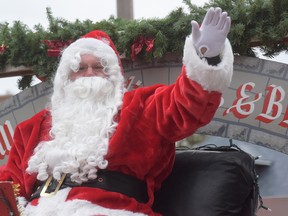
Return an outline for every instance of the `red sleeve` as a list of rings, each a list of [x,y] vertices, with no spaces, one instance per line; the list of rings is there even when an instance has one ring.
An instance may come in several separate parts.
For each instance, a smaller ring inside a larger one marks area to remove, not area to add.
[[[13,144],[10,151],[8,160],[6,165],[0,169],[0,180],[8,181],[12,181],[15,183],[20,185],[20,195],[25,197],[29,197],[31,195],[36,179],[34,175],[30,175],[25,171],[28,165],[28,161],[32,154],[34,149],[40,141],[41,137],[40,128],[46,128],[44,124],[45,116],[47,116],[47,111],[42,111],[30,119],[18,124],[14,132],[13,140]]]
[[[213,118],[221,100],[221,93],[214,91],[210,92],[205,90],[196,82],[189,79],[186,75],[185,67],[183,67],[182,73],[173,85],[160,87],[156,89],[155,93],[146,100],[144,112],[144,117],[150,118],[149,121],[155,122],[158,133],[164,137],[169,136],[169,140],[174,142],[189,136],[199,128],[209,123]]]

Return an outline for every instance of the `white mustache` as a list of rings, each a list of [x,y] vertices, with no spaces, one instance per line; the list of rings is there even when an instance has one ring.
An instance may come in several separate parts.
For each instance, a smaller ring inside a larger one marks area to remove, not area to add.
[[[99,77],[81,77],[75,80],[76,81],[71,82],[64,87],[65,94],[68,96],[72,94],[77,97],[83,99],[90,97],[92,97],[95,99],[103,99],[103,97],[107,97],[109,95],[113,92],[114,87],[113,83],[109,80],[105,78]]]

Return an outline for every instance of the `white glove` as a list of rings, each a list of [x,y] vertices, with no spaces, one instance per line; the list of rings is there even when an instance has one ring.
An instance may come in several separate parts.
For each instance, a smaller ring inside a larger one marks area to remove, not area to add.
[[[231,19],[227,16],[227,12],[222,12],[221,8],[217,7],[216,9],[212,8],[209,9],[206,14],[200,29],[199,28],[199,24],[194,20],[191,22],[192,26],[192,36],[195,48],[196,48],[197,52],[200,57],[207,57],[209,58],[217,56],[222,52],[227,35],[230,29],[231,23]]]

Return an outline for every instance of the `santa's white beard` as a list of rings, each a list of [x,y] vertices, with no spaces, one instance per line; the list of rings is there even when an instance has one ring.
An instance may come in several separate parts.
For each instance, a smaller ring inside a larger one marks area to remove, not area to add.
[[[65,86],[64,91],[65,96],[59,104],[52,104],[51,115],[52,113],[52,126],[51,133],[54,138],[50,141],[42,142],[37,147],[34,154],[29,161],[27,171],[30,173],[38,172],[37,179],[44,181],[52,174],[54,178],[59,179],[63,173],[70,173],[72,180],[80,183],[89,179],[95,179],[97,176],[97,170],[106,168],[109,162],[104,159],[108,149],[109,140],[116,128],[117,124],[113,119],[117,114],[121,103],[122,106],[122,94],[119,95],[120,87],[115,87],[112,82],[104,78],[98,77],[83,77],[71,82]]]

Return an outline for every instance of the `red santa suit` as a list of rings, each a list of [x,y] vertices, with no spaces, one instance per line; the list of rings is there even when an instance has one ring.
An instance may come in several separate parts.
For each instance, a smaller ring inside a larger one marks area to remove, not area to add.
[[[224,49],[220,56],[222,61],[216,66],[208,65],[205,59],[200,59],[193,46],[192,36],[188,36],[185,43],[182,72],[174,84],[168,86],[160,84],[137,89],[123,94],[123,103],[116,117],[118,127],[109,139],[108,150],[104,157],[108,164],[106,170],[117,171],[137,178],[147,183],[147,194],[149,198],[146,202],[142,203],[133,198],[120,193],[97,188],[81,187],[66,188],[61,190],[54,196],[49,198],[43,197],[29,200],[39,180],[37,180],[37,173],[30,173],[26,171],[30,159],[39,142],[51,140],[50,131],[52,123],[50,109],[45,109],[31,118],[19,124],[15,129],[14,144],[10,153],[8,162],[1,174],[1,180],[11,180],[21,185],[20,196],[25,198],[28,202],[28,208],[35,215],[62,215],[137,215],[141,216],[146,215],[152,216],[161,215],[150,209],[153,203],[155,190],[159,189],[163,181],[170,173],[173,165],[175,154],[175,142],[193,134],[198,129],[211,121],[219,105],[221,98],[221,92],[230,84],[233,68],[233,52],[227,39]]]

